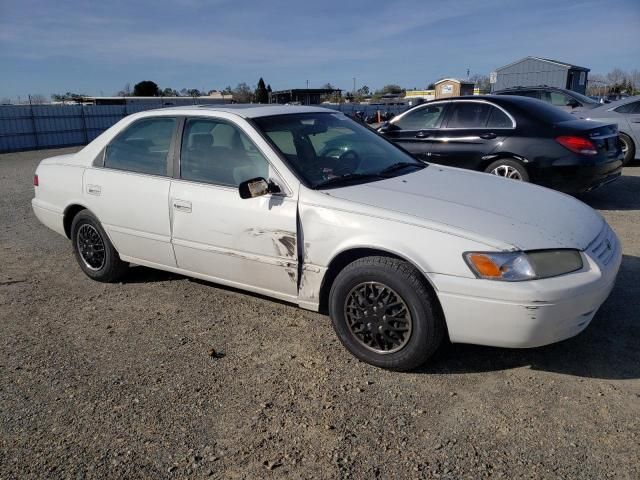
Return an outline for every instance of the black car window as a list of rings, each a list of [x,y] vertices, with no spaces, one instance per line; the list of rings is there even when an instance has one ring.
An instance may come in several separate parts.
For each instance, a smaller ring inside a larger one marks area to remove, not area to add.
[[[104,159],[104,167],[135,172],[167,176],[167,158],[177,119],[169,117],[159,117],[137,121],[128,127],[107,146]]]
[[[489,118],[487,122],[487,128],[510,128],[514,127],[512,120],[510,119],[508,115],[498,108],[491,106],[490,111]]]
[[[634,113],[640,113],[640,101],[635,101],[637,102],[632,102],[619,106],[614,109],[615,112],[620,113],[625,113],[629,114]]]
[[[193,118],[187,120],[183,133],[180,160],[180,178],[187,180],[224,185],[237,186],[244,181],[258,177],[269,178],[268,162],[243,132],[236,127],[221,120]]]
[[[560,92],[553,91],[549,92],[544,92],[545,96],[548,96],[548,100],[546,97],[544,100],[553,105],[563,107],[568,105],[572,97]]]
[[[553,124],[566,121],[571,121],[576,119],[575,116],[563,109],[551,105],[547,103],[527,98],[522,98],[517,103],[513,102],[511,111],[512,115],[514,113],[513,109],[517,109],[520,115],[533,119],[542,121]]]
[[[540,93],[539,91],[531,90],[515,90],[517,91],[508,92],[508,94],[513,95],[529,97],[531,98],[540,99]]]
[[[440,104],[427,105],[420,107],[408,112],[400,118],[392,123],[404,130],[419,130],[424,129],[437,128],[441,121],[446,106],[445,102]]]
[[[452,104],[451,113],[447,125],[448,128],[481,128],[485,127],[492,107],[488,104],[479,102],[456,102]]]

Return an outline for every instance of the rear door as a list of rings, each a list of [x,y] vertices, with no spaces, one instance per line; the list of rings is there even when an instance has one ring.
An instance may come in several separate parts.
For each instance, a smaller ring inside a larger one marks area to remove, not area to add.
[[[99,219],[120,255],[133,260],[141,260],[155,264],[175,267],[175,260],[170,240],[170,228],[168,203],[170,183],[170,176],[177,121],[175,117],[158,116],[134,121],[109,143],[99,164],[85,170],[83,186],[86,205]]]
[[[484,157],[495,151],[504,140],[513,133],[515,122],[511,116],[503,109],[486,101],[480,100],[461,100],[451,102],[444,125],[434,136],[437,146],[432,150],[430,158],[432,162],[462,168],[480,170],[484,162]]]
[[[430,159],[430,154],[434,145],[434,139],[443,120],[448,102],[438,102],[434,103],[429,103],[411,110],[400,116],[392,121],[392,128],[385,133],[386,136],[409,152],[415,157],[421,160],[426,161]]]

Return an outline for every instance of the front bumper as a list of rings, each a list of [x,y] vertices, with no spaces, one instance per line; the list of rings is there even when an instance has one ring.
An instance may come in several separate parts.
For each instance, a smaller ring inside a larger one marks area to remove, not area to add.
[[[612,230],[607,226],[583,254],[584,267],[581,271],[553,278],[522,282],[505,282],[438,275],[431,276],[438,291],[438,295],[445,317],[451,341],[455,343],[468,343],[500,347],[521,348],[536,347],[560,341],[577,335],[587,327],[613,288],[622,258],[621,246]]]

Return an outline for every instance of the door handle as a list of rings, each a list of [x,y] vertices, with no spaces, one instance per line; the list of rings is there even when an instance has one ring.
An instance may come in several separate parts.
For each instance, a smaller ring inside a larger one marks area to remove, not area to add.
[[[186,201],[177,199],[174,199],[173,204],[174,209],[178,211],[187,213],[191,213],[192,209],[192,204],[190,201]]]
[[[419,131],[415,136],[415,138],[426,138],[430,136],[430,134],[426,132],[422,131]]]
[[[480,138],[485,139],[494,139],[498,136],[494,133],[490,132],[489,133],[485,133],[480,135]]]

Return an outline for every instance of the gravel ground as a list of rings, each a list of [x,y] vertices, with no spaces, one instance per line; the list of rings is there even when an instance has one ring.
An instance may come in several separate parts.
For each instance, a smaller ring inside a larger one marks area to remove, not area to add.
[[[625,254],[618,284],[585,333],[561,344],[530,350],[510,350],[462,345],[447,346],[422,371],[405,374],[383,371],[357,361],[339,345],[327,317],[283,303],[167,273],[135,267],[121,284],[105,285],[87,280],[76,264],[68,241],[40,225],[31,212],[32,176],[39,159],[72,149],[0,155],[0,479],[19,478],[467,478],[640,478],[640,238],[640,166],[629,167],[620,181],[582,199],[602,212],[622,239]]]

